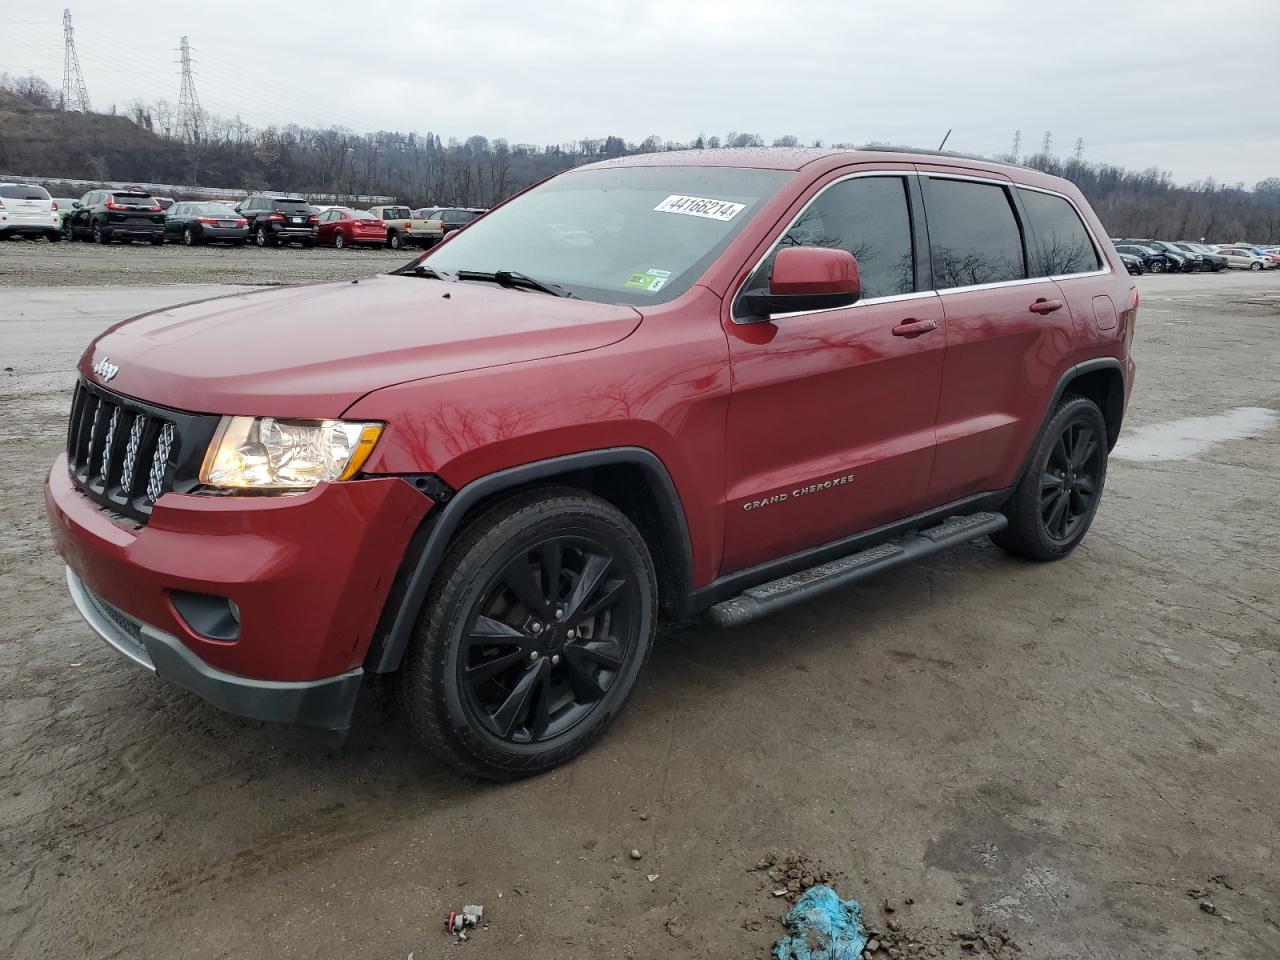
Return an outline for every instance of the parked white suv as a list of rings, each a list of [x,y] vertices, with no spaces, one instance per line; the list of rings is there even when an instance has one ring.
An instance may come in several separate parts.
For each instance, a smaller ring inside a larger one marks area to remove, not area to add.
[[[1260,271],[1273,268],[1277,265],[1267,257],[1248,248],[1238,247],[1220,246],[1217,251],[1219,255],[1227,258],[1229,268],[1240,269],[1249,269],[1255,271]]]
[[[14,183],[0,183],[0,241],[19,235],[42,235],[55,242],[61,239],[61,226],[60,217],[50,195],[44,188],[37,185]]]

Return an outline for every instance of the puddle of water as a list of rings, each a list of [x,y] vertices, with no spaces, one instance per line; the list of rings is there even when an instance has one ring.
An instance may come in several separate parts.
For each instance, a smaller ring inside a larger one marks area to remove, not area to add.
[[[1240,407],[1215,416],[1194,417],[1139,427],[1124,433],[1110,456],[1117,459],[1140,462],[1194,459],[1219,442],[1256,436],[1275,426],[1278,418],[1276,411],[1258,407]]]

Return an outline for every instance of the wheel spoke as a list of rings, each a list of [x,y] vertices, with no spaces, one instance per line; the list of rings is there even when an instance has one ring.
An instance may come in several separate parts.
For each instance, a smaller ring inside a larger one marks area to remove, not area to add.
[[[624,597],[625,580],[619,579],[605,582],[595,598],[578,612],[575,622],[590,620],[604,611],[613,607]]]
[[[468,682],[476,683],[481,682],[495,676],[512,666],[527,659],[524,650],[517,649],[495,656],[476,665],[466,667],[464,675]]]
[[[533,567],[527,555],[522,555],[510,561],[502,573],[504,583],[514,592],[520,601],[529,612],[544,619],[550,619],[548,604],[544,596]]]
[[[1046,521],[1046,527],[1051,535],[1058,536],[1066,513],[1069,501],[1069,494],[1064,489],[1058,496]]]
[[[566,677],[577,699],[586,702],[596,702],[604,696],[604,690],[592,674],[582,655],[583,648],[566,648],[564,663]]]
[[[551,540],[539,547],[539,555],[543,587],[543,595],[549,605],[554,605],[560,598],[560,583],[563,560],[563,548],[560,540]]]
[[[528,715],[535,689],[540,683],[545,667],[546,661],[540,661],[529,666],[503,702],[491,716],[491,720],[499,735],[505,738],[509,737],[516,725]]]
[[[1066,432],[1057,439],[1054,447],[1052,456],[1059,466],[1065,469],[1069,466],[1071,462],[1067,447]]]
[[[594,643],[571,646],[566,649],[566,656],[591,662],[607,669],[616,671],[622,666],[622,657],[620,653],[615,652],[613,644]]]
[[[487,645],[519,644],[523,645],[526,640],[525,635],[518,629],[506,623],[487,616],[481,615],[477,619],[467,639],[468,645],[482,644]]]
[[[1083,474],[1077,476],[1075,484],[1076,492],[1080,494],[1091,495],[1096,492],[1096,485],[1093,478]]]
[[[550,723],[551,686],[550,685],[551,673],[549,669],[539,671],[539,678],[533,693],[534,701],[530,714],[528,725],[531,740],[536,741],[540,739],[545,735]]]
[[[565,616],[566,622],[573,623],[581,616],[585,606],[600,584],[611,565],[611,558],[605,555],[588,554],[583,569],[574,586],[566,605]]]
[[[1083,426],[1075,438],[1071,452],[1072,456],[1071,465],[1078,470],[1086,464],[1096,448],[1096,443],[1093,438],[1093,429],[1087,426]]]

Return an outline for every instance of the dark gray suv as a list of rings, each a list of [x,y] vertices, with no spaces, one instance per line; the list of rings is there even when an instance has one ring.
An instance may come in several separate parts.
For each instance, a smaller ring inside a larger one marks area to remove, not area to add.
[[[285,243],[298,243],[305,247],[311,247],[315,244],[317,229],[317,218],[314,209],[301,198],[266,194],[249,195],[235,208],[248,223],[250,237],[258,247],[276,246]]]

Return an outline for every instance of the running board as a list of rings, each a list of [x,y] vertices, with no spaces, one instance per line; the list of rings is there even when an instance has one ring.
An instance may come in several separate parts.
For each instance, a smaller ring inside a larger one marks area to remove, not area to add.
[[[899,565],[910,562],[1005,528],[1008,521],[1004,515],[991,512],[949,517],[941,524],[914,532],[871,548],[747,589],[737,596],[713,605],[708,612],[710,619],[719,627],[732,627],[787,608]]]

